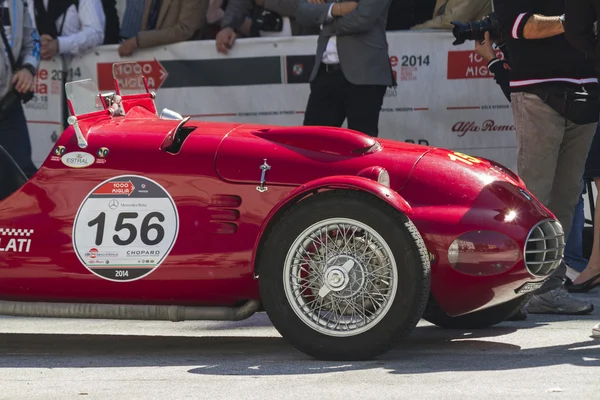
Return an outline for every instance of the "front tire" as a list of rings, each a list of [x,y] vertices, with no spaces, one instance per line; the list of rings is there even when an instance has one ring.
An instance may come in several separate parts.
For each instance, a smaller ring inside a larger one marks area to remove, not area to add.
[[[386,352],[398,339],[411,333],[423,314],[429,296],[430,282],[430,268],[428,254],[424,243],[416,228],[406,216],[386,203],[366,193],[348,190],[335,190],[314,195],[292,207],[276,224],[266,240],[259,259],[259,282],[262,301],[272,323],[283,337],[302,352],[321,360],[368,360]]]

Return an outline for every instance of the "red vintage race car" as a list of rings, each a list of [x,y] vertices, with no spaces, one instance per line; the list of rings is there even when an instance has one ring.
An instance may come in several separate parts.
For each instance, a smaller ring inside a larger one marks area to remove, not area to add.
[[[18,316],[158,320],[241,320],[265,310],[279,333],[299,350],[322,360],[367,360],[385,352],[400,338],[411,333],[421,318],[447,328],[484,328],[501,322],[512,315],[558,266],[563,256],[564,234],[555,217],[530,194],[518,176],[500,164],[448,150],[374,138],[348,129],[325,127],[282,127],[252,124],[193,121],[166,109],[159,115],[137,63],[114,64],[116,92],[100,94],[91,79],[66,84],[71,114],[69,125],[35,176],[27,179],[6,153],[1,154],[0,235],[0,314]],[[126,94],[122,86],[134,87],[136,82],[146,90]]]

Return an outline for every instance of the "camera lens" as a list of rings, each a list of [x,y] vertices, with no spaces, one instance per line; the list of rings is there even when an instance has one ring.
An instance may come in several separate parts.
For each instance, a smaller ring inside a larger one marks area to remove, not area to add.
[[[495,18],[495,14],[493,13],[479,21],[462,22],[456,21],[451,22],[454,27],[452,32],[456,40],[453,43],[453,45],[459,45],[468,40],[478,40],[480,41],[484,39],[485,32],[489,32],[492,39],[493,40],[499,39],[500,32],[498,20]]]
[[[454,27],[452,32],[456,40],[453,43],[453,45],[459,45],[464,43],[468,40],[472,40],[473,31],[470,23],[456,22],[451,22]]]

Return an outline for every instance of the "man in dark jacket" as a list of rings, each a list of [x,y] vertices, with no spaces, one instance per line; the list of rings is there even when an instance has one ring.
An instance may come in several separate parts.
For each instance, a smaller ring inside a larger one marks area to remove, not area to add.
[[[494,50],[492,41],[488,32],[486,32],[483,42],[475,41],[476,52],[488,63],[488,69],[493,75],[494,80],[500,87],[503,93],[509,102],[511,101],[510,76],[510,60],[505,43],[498,44],[498,48],[501,52],[503,58],[498,58],[496,51]],[[565,251],[565,260],[570,268],[570,262],[576,259],[583,259],[582,250],[582,234],[585,217],[584,216],[583,193],[575,212],[576,216],[573,221],[573,228],[567,240]],[[525,307],[512,317],[511,320],[524,320],[527,316],[526,307]]]
[[[598,91],[598,80],[592,64],[583,54],[568,43],[563,35],[564,29],[565,0],[547,0],[542,2],[530,0],[494,0],[494,8],[499,18],[503,36],[506,40],[506,53],[510,58],[510,94],[517,136],[517,171],[536,198],[554,213],[563,227],[565,238],[569,237],[575,208],[580,198],[585,160],[598,124],[598,114],[594,114],[594,121],[571,121],[547,98],[562,97],[569,91]],[[527,308],[528,313],[555,314],[587,314],[594,310],[592,304],[569,295],[563,283],[566,273],[566,266],[564,262],[530,301]]]

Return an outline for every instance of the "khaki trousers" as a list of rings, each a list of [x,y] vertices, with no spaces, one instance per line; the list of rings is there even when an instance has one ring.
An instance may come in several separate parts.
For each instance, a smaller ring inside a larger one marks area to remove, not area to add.
[[[582,180],[586,159],[598,124],[577,125],[569,121],[565,124],[565,118],[543,102],[537,95],[521,92],[510,95],[515,123],[517,140],[517,171],[529,189],[540,202],[553,212],[563,227],[566,241],[570,233],[575,207],[579,200],[583,187]],[[566,272],[564,264],[539,291],[543,292],[561,285]]]

